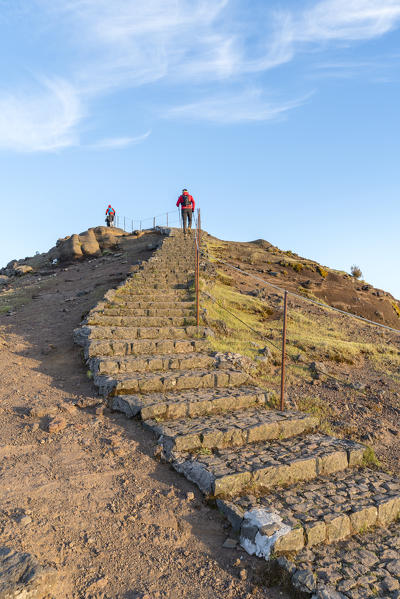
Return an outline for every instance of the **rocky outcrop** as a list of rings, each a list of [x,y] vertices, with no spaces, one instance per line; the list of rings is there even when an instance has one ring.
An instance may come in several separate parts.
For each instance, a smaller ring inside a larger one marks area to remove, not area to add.
[[[119,238],[128,234],[121,229],[104,227],[100,226],[88,230],[78,235],[76,234],[58,240],[55,248],[50,250],[51,258],[63,262],[67,262],[88,257],[96,257],[100,256],[103,250],[117,247]]]
[[[121,229],[99,226],[87,230],[79,234],[75,234],[58,239],[56,245],[47,252],[17,261],[17,260],[10,261],[5,268],[0,269],[0,286],[8,282],[8,277],[20,276],[28,274],[44,268],[50,264],[63,263],[67,263],[92,257],[93,258],[101,256],[105,250],[109,250],[118,249],[120,239],[125,236],[130,235]],[[141,237],[146,232],[134,232],[133,237]]]

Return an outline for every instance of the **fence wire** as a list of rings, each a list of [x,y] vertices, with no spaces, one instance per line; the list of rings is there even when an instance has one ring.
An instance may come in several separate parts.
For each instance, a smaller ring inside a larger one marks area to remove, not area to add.
[[[289,321],[296,317],[296,315],[305,313],[305,311],[298,302],[307,302],[317,307],[321,310],[321,316],[328,316],[328,311],[332,311],[338,315],[344,317],[340,321],[342,326],[347,317],[363,322],[368,325],[379,328],[384,332],[400,335],[400,330],[345,311],[287,290],[256,275],[218,258],[211,263],[208,259],[204,258],[203,259],[213,265],[220,264],[262,283],[264,287],[269,287],[280,294],[286,294],[297,300],[297,304],[292,308],[299,308],[299,310],[289,313]],[[345,379],[341,376],[323,370],[319,367],[318,363],[314,362],[313,367],[313,372],[324,377],[333,382],[339,383],[346,387],[351,387],[352,391],[357,395],[364,398],[371,399],[371,391],[364,390],[363,388],[358,389],[352,385],[351,381]],[[279,351],[282,351],[282,344],[280,348],[276,345],[267,337],[240,318],[215,298],[208,294],[202,291],[203,295],[240,322],[264,341]],[[335,341],[346,344],[355,341],[346,337],[353,332],[346,328],[347,335],[343,336],[344,331],[340,331],[337,338],[332,337],[332,341]],[[289,362],[290,366],[299,366],[302,362],[297,359],[285,350],[285,355]],[[289,339],[289,344],[300,349],[300,352],[307,351],[297,345],[296,334],[291,333]],[[359,345],[366,345],[370,342],[364,340],[360,340]],[[395,338],[392,342],[396,348]],[[261,300],[265,302],[265,298],[258,298]],[[369,331],[366,327],[364,333]],[[322,336],[322,344],[324,344],[324,339]],[[279,298],[280,304],[283,298]],[[325,328],[329,331],[329,327]]]

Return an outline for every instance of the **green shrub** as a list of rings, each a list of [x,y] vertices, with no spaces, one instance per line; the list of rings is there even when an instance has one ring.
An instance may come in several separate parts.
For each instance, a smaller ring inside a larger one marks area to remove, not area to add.
[[[352,265],[350,271],[352,276],[356,279],[358,279],[362,277],[362,272],[360,268],[356,265]]]
[[[393,300],[392,305],[398,317],[400,318],[400,309],[399,305],[395,302]]]
[[[300,262],[296,262],[292,264],[292,268],[297,272],[301,272],[303,269],[303,264],[299,263]]]

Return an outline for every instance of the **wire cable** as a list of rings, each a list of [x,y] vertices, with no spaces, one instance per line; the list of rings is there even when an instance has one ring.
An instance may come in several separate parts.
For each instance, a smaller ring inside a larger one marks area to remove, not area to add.
[[[218,262],[223,264],[235,270],[253,278],[260,281],[266,285],[268,285],[282,293],[286,292],[290,295],[297,298],[321,307],[323,308],[332,310],[353,318],[376,326],[390,331],[400,335],[400,330],[387,326],[354,314],[339,309],[334,307],[300,295],[280,287],[269,282],[251,273],[249,273],[222,260],[218,259]]]
[[[265,341],[271,345],[280,352],[282,351],[281,348],[280,348],[273,343],[260,332],[255,329],[250,325],[241,319],[236,315],[224,306],[217,300],[202,290],[201,293],[209,298],[212,302],[217,304],[218,306],[224,310],[243,324],[248,328],[259,336]]]

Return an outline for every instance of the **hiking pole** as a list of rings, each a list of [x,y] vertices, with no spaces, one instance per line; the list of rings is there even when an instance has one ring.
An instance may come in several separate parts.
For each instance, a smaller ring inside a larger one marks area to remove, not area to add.
[[[284,308],[283,319],[282,342],[282,355],[281,378],[281,387],[280,406],[280,410],[283,412],[285,404],[285,376],[286,354],[286,337],[287,315],[287,300],[288,294],[285,289],[284,298]]]

